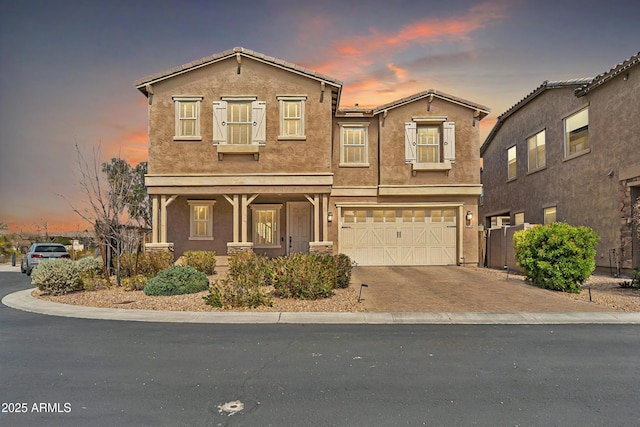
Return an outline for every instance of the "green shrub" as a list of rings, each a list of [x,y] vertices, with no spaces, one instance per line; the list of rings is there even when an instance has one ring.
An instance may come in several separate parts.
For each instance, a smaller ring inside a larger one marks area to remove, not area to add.
[[[161,271],[167,269],[173,265],[174,261],[174,253],[167,251],[157,251],[159,252],[139,253],[138,256],[138,264],[137,273],[149,277],[155,276]],[[120,271],[121,277],[130,277],[135,275],[136,257],[136,253],[131,254],[124,254],[120,256]]]
[[[187,251],[182,254],[185,260],[185,264],[194,268],[199,271],[203,272],[207,275],[212,275],[216,273],[215,269],[217,261],[215,251]]]
[[[87,258],[82,258],[77,261],[76,262],[82,276],[91,277],[101,274],[103,265],[102,259],[93,257],[85,257]]]
[[[196,270],[192,267],[188,266],[173,266],[158,273],[158,275],[149,280],[143,288],[144,294],[152,296],[164,296],[197,293],[208,289],[209,283],[207,276],[203,273]]]
[[[631,283],[633,288],[640,289],[640,268],[636,269],[635,269],[633,273],[631,275]]]
[[[520,231],[514,234],[515,255],[517,263],[523,270],[527,280],[540,287],[566,292],[579,293],[581,289],[580,284],[584,283],[595,269],[595,247],[599,239],[598,233],[587,227],[574,227],[564,223],[556,223]]]
[[[273,260],[273,271],[271,279],[274,289],[275,296],[283,298],[317,299],[330,297],[333,293],[334,288],[336,281],[336,276],[335,269],[328,266],[329,262],[326,255],[304,254],[296,253],[286,257],[280,257]]]
[[[42,262],[34,269],[31,276],[32,284],[37,286],[41,291],[46,292],[52,295],[60,295],[83,289],[83,286],[80,269],[77,262],[66,259],[51,259]]]
[[[263,288],[270,283],[270,262],[267,257],[257,255],[251,251],[244,251],[232,255],[229,259],[229,267],[226,279],[217,280],[210,288],[209,294],[203,298],[207,304],[220,308],[237,307],[249,307],[254,308],[263,305],[272,306],[272,296]]]
[[[149,280],[146,276],[142,275],[135,276],[129,277],[122,279],[122,286],[124,290],[129,291],[138,291],[143,290],[145,286]]]

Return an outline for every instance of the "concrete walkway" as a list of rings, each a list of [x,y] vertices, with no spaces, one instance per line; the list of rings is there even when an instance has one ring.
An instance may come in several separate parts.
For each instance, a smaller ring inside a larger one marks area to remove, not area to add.
[[[361,282],[369,285],[363,291],[363,303],[369,312],[363,313],[258,312],[182,312],[102,308],[68,305],[38,299],[31,296],[32,289],[23,290],[5,296],[1,301],[6,306],[29,312],[66,317],[90,319],[178,323],[327,324],[640,324],[640,313],[610,312],[604,307],[582,301],[575,301],[559,295],[514,281],[509,281],[496,277],[489,277],[477,271],[458,267],[414,267],[410,268],[357,268],[353,270],[353,282],[357,288]],[[19,267],[0,266],[0,271],[19,272]]]

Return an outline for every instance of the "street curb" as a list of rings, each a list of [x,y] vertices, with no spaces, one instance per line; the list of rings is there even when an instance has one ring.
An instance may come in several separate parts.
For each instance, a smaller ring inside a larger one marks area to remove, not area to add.
[[[518,325],[549,324],[640,324],[640,313],[615,312],[567,313],[419,313],[412,312],[390,313],[267,312],[260,313],[252,312],[188,312],[100,308],[63,304],[37,299],[31,295],[33,288],[6,295],[1,302],[11,308],[34,313],[57,316],[88,319],[173,323],[268,324],[366,324],[370,325],[393,324],[490,324],[495,325],[514,324]]]

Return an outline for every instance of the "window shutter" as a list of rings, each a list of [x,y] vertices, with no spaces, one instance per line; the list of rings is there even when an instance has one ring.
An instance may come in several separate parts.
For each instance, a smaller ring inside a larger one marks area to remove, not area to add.
[[[225,144],[227,139],[227,131],[226,127],[227,113],[227,101],[214,101],[213,104],[213,144]]]
[[[253,131],[253,135],[252,144],[266,144],[266,101],[253,101],[252,104]]]
[[[417,124],[414,122],[406,122],[405,125],[405,162],[410,163],[415,162],[416,158],[417,130]]]
[[[444,138],[443,142],[444,146],[444,160],[446,161],[455,162],[455,122],[444,122],[443,124]]]

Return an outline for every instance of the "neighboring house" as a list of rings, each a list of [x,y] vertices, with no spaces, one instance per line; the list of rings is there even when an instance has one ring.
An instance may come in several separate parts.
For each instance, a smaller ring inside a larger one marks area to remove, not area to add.
[[[479,121],[489,113],[486,107],[432,90],[372,109],[355,108],[338,110],[343,83],[335,79],[285,61],[242,48],[236,48],[136,81],[136,87],[149,99],[149,166],[146,183],[153,202],[153,238],[147,249],[173,249],[178,256],[187,250],[214,250],[221,255],[249,249],[275,257],[293,252],[346,253],[360,265],[445,265],[478,262],[477,201],[481,192],[479,162]]]
[[[594,78],[552,82],[546,81],[501,116],[480,149],[483,162],[482,180],[484,191],[480,209],[480,222],[484,222],[487,228],[508,224],[534,223],[543,224],[559,221],[592,227],[601,237],[597,250],[596,264],[601,267],[615,265],[617,259],[622,268],[636,268],[640,266],[640,247],[638,236],[633,234],[632,206],[640,194],[640,81],[640,53]]]

